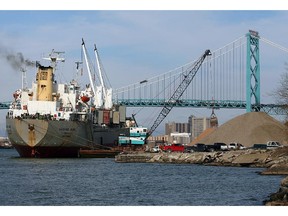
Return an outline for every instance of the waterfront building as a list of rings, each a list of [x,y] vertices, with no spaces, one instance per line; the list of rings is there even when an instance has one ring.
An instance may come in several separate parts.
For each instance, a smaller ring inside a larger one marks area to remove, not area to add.
[[[175,141],[175,142],[180,143],[189,143],[187,139],[187,134],[190,134],[189,127],[188,123],[180,123],[174,122],[170,122],[165,124],[165,135],[168,136],[168,142],[171,143]],[[174,133],[174,137],[173,135]],[[176,134],[178,135],[175,135]],[[189,139],[190,141],[190,138]]]
[[[168,136],[166,135],[160,135],[158,136],[149,136],[147,140],[148,147],[151,148],[155,146],[160,145],[167,144],[168,142]]]
[[[214,112],[214,109],[212,109],[212,113],[210,117],[197,117],[193,115],[192,115],[188,117],[188,122],[186,123],[173,122],[169,122],[165,124],[165,139],[170,143],[175,142],[180,143],[187,144],[193,141],[194,140],[202,133],[207,129],[210,128],[218,127],[218,121],[217,117]]]
[[[206,130],[206,129],[211,127],[210,120],[212,120],[208,117],[198,117],[191,115],[188,119],[188,123],[190,126],[191,139],[189,140],[191,141],[197,138],[202,132]]]
[[[172,142],[177,143],[185,144],[186,145],[190,143],[190,139],[191,133],[182,133],[174,132],[176,133],[172,133],[171,132],[170,137],[172,141]]]
[[[189,133],[189,127],[188,123],[182,123],[170,122],[165,124],[165,134],[168,135],[172,133],[178,132],[179,133]]]

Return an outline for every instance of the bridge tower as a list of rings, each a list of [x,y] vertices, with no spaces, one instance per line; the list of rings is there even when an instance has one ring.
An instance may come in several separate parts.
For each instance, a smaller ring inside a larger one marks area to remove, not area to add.
[[[258,32],[250,30],[249,29],[249,33],[246,34],[247,40],[246,71],[246,112],[256,111],[260,111],[260,72],[259,51],[259,36]],[[252,107],[252,103],[256,105]]]

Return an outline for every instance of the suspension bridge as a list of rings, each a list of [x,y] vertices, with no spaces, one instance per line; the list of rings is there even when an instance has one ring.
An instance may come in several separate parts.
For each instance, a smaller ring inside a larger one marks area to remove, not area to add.
[[[260,92],[260,60],[259,41],[262,41],[288,53],[288,49],[264,38],[260,37],[258,32],[250,30],[248,33],[219,49],[212,51],[212,55],[207,57],[189,86],[179,100],[171,101],[168,100],[193,66],[194,62],[189,63],[163,74],[123,87],[114,90],[113,98],[115,103],[132,107],[162,107],[172,103],[176,107],[220,108],[236,109],[246,109],[247,112],[256,111],[263,111],[270,114],[275,114],[284,115],[288,112],[284,109],[286,105],[266,104],[261,103]]]
[[[216,50],[212,51],[212,55],[207,57],[203,62],[187,88],[178,100],[169,100],[179,85],[187,76],[192,69],[195,61],[189,63],[163,74],[147,79],[119,88],[113,90],[113,103],[130,107],[161,107],[173,104],[176,107],[188,107],[209,108],[246,109],[247,112],[256,111],[262,111],[271,114],[287,115],[285,105],[261,103],[260,92],[260,52],[259,47],[260,41],[271,45],[288,53],[288,49],[260,36],[258,32],[250,30],[247,34]],[[0,109],[8,109],[10,102],[0,102]]]

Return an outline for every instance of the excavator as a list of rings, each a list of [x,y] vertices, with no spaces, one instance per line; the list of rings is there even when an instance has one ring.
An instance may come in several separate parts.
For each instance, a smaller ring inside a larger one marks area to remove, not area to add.
[[[192,68],[187,73],[184,77],[180,84],[167,102],[164,106],[148,132],[147,131],[146,139],[146,141],[148,137],[152,135],[152,134],[161,123],[166,117],[172,109],[174,107],[175,101],[178,101],[179,99],[183,94],[197,73],[203,62],[207,56],[211,56],[213,54],[209,51],[211,50],[206,50],[202,56],[195,62]]]

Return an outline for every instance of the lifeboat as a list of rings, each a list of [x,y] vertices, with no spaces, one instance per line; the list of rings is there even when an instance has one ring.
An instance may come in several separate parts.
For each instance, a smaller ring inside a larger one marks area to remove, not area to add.
[[[20,95],[15,92],[13,95],[14,99],[17,99],[19,96]]]
[[[81,96],[81,100],[85,103],[87,103],[90,99],[90,98],[84,95],[85,96]]]
[[[20,98],[21,96],[21,90],[19,89],[17,90],[13,93],[14,100],[15,99],[16,100]]]

